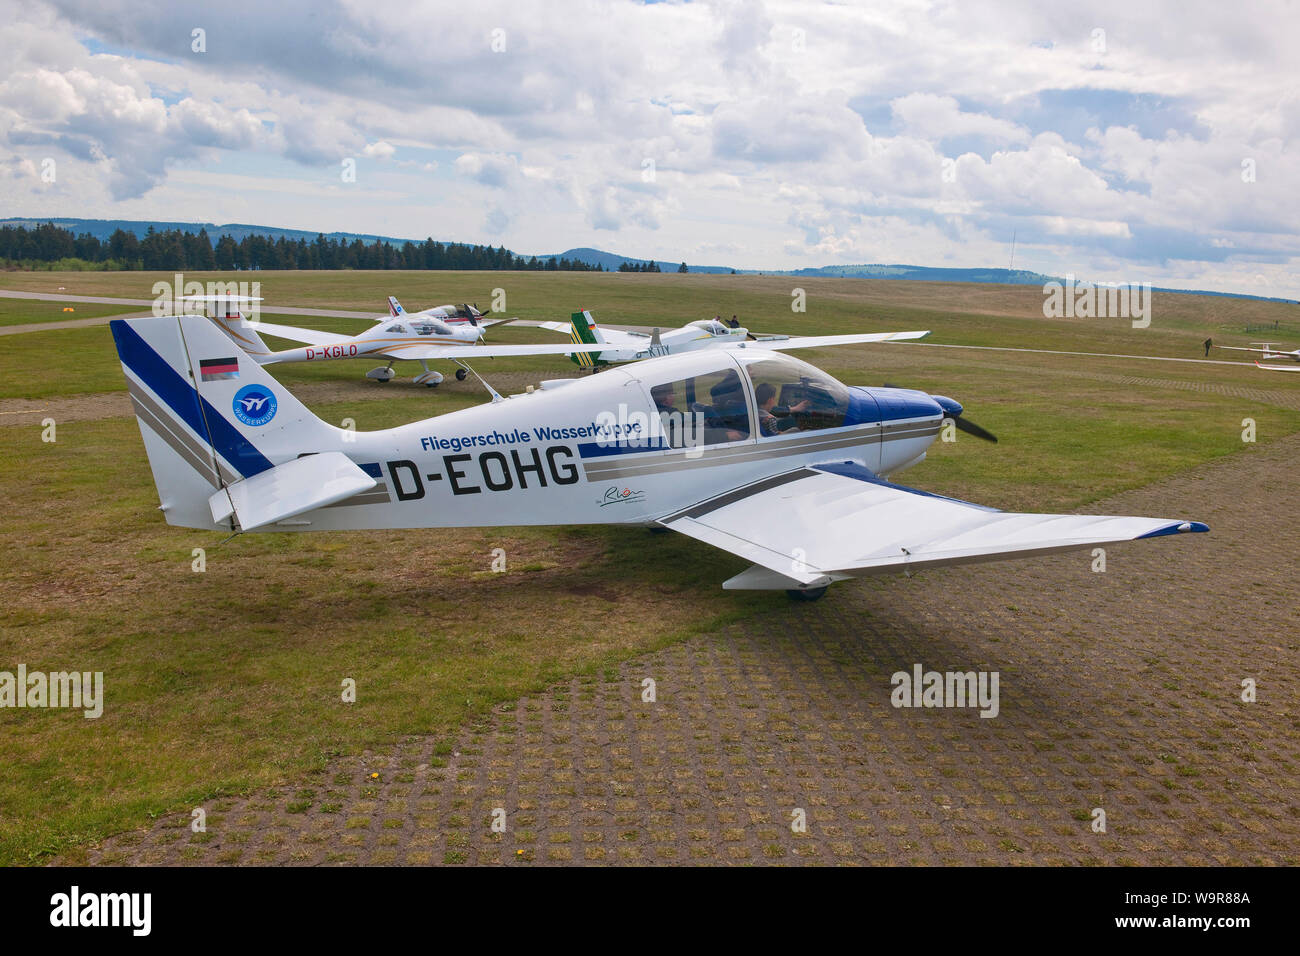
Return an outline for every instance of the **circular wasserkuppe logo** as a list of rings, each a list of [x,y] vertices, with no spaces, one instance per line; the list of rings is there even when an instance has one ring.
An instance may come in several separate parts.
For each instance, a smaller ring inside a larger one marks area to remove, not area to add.
[[[235,416],[245,425],[254,426],[262,426],[272,420],[277,410],[277,402],[272,392],[263,386],[249,385],[240,389],[235,395],[232,405]]]

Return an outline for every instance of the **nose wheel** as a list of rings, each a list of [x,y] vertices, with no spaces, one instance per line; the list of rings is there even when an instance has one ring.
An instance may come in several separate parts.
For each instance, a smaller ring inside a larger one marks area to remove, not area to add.
[[[455,376],[457,381],[464,381],[467,377],[467,370],[464,368],[460,368],[456,370]]]

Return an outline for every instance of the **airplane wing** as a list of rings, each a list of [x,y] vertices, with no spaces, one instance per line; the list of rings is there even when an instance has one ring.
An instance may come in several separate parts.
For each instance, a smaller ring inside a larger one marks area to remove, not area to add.
[[[639,348],[644,341],[651,337],[648,333],[625,330],[617,330],[601,326],[600,331],[611,351],[629,347]],[[518,325],[545,329],[564,334],[572,334],[573,328],[571,323],[544,321],[518,321]]]
[[[403,360],[451,360],[464,361],[487,357],[497,357],[539,355],[565,355],[577,352],[597,353],[611,350],[609,343],[592,345],[562,344],[557,345],[535,344],[520,344],[506,345],[494,344],[472,345],[428,345],[417,343],[392,345],[386,348],[382,354]]]
[[[255,323],[249,322],[244,323],[245,327],[251,328],[262,334],[267,334],[277,337],[312,345],[332,345],[351,341],[355,337],[347,335],[339,334],[304,328],[285,326],[259,321]]]
[[[1255,365],[1259,368],[1267,370],[1285,372],[1300,372],[1300,366],[1283,366],[1263,365],[1256,361]]]
[[[893,484],[861,465],[845,462],[802,467],[702,501],[686,509],[657,519],[659,524],[751,560],[754,566],[722,584],[727,589],[775,589],[820,587],[833,581],[892,571],[986,561],[1063,551],[1176,533],[1209,531],[1199,522],[1157,518],[1010,513]]]
[[[514,324],[521,327],[543,328],[552,331],[567,333],[572,330],[572,324],[553,321],[519,320],[514,320]]]
[[[1282,349],[1267,347],[1262,348],[1248,347],[1216,346],[1214,347],[1227,350],[1243,351],[1260,353],[1267,357],[1290,357],[1296,354],[1292,351]]]
[[[724,347],[766,350],[785,350],[839,345],[916,340],[931,334],[927,331],[869,333],[837,335],[781,337],[775,336],[731,344],[724,344]]]

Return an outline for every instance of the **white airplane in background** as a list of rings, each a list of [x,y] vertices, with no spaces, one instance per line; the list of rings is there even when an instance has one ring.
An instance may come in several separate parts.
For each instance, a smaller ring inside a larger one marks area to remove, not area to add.
[[[1262,365],[1259,361],[1255,361],[1255,365],[1260,369],[1284,372],[1300,372],[1300,366],[1282,366]]]
[[[1209,529],[1203,524],[1177,519],[1007,513],[894,484],[887,478],[922,460],[945,420],[964,422],[962,405],[950,398],[907,389],[851,387],[767,343],[652,358],[589,377],[544,383],[542,388],[398,427],[368,432],[342,430],[317,418],[251,356],[231,353],[230,340],[205,317],[181,315],[110,321],[166,521],[172,525],[225,532],[612,524],[669,528],[741,557],[752,565],[723,583],[725,588],[781,590],[806,601],[820,597],[831,583],[860,576],[1071,550]]]
[[[413,321],[425,317],[437,319],[449,325],[469,324],[489,326],[495,324],[512,321],[512,319],[490,320],[475,307],[467,303],[436,306],[414,313],[406,312],[398,300],[391,294],[388,298],[390,318],[405,316]],[[375,318],[376,322],[385,321],[383,315]]]
[[[245,319],[238,309],[239,303],[262,300],[239,295],[185,296],[186,301],[215,304],[210,318],[230,339],[261,365],[380,357],[389,362],[366,373],[366,378],[385,383],[394,377],[393,362],[400,359],[419,362],[423,370],[412,382],[434,388],[444,380],[442,374],[427,367],[430,360],[450,360],[458,365],[457,378],[462,381],[470,370],[465,361],[472,358],[570,354],[572,347],[541,344],[481,345],[485,328],[512,320],[479,321],[477,309],[458,319],[454,326],[435,309],[407,315],[392,296],[389,307],[398,310],[396,316],[380,317],[372,328],[354,336]],[[263,341],[260,333],[303,343],[305,347],[275,351]]]
[[[570,358],[582,368],[597,368],[613,363],[625,363],[702,349],[744,347],[748,342],[762,343],[785,342],[784,348],[809,348],[824,345],[913,340],[929,335],[929,331],[863,334],[852,336],[819,336],[797,337],[798,345],[791,344],[796,338],[782,335],[755,336],[743,327],[730,327],[716,319],[694,321],[682,327],[665,331],[656,328],[651,333],[611,329],[598,326],[588,310],[572,313],[570,323],[552,322],[527,322],[519,323],[569,334],[576,345],[607,344],[610,348],[599,353],[576,352]]]
[[[1215,346],[1221,349],[1262,353],[1263,359],[1291,359],[1300,364],[1300,349],[1285,351],[1280,351],[1274,348],[1270,342],[1257,342],[1250,345],[1255,346],[1262,346],[1258,348],[1249,347]],[[1294,368],[1261,365],[1258,361],[1254,361],[1258,368],[1281,371],[1300,371],[1300,368]]]

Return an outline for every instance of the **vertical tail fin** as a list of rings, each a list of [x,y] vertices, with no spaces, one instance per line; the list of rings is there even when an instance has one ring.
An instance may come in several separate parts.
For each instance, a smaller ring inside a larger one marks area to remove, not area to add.
[[[572,327],[571,336],[575,344],[604,344],[604,337],[588,309],[570,314]],[[572,354],[572,360],[581,367],[592,367],[599,362],[599,353],[590,353],[584,352]]]
[[[219,316],[212,316],[211,320],[238,346],[260,364],[264,364],[273,353],[256,331],[256,323],[250,323],[238,312]]]
[[[249,355],[241,353],[210,319],[200,316],[168,317],[114,320],[110,324],[165,515],[169,524],[200,528],[237,528],[239,517],[222,494],[256,477],[276,471],[306,454],[322,458],[343,448],[344,432],[318,419]],[[307,502],[312,498],[295,488],[293,494]]]
[[[393,296],[391,295],[387,297],[390,311],[390,315],[395,317],[405,314],[405,311],[398,300]]]

